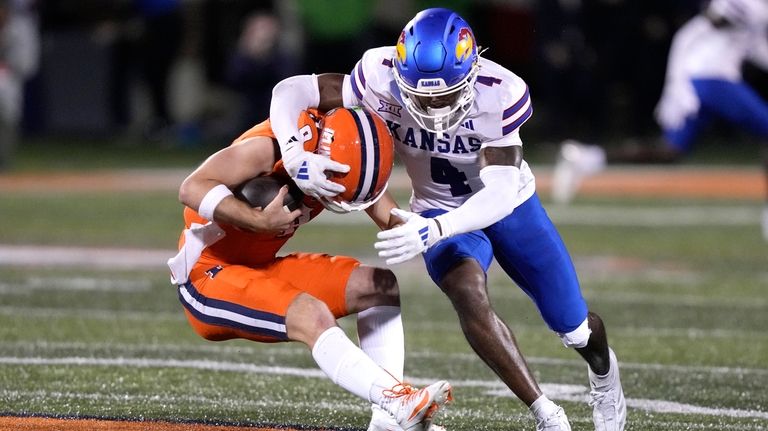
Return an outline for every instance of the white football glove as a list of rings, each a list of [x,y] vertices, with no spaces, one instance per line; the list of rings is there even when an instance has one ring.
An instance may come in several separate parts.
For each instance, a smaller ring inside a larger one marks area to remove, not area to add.
[[[316,198],[327,197],[333,197],[346,190],[343,185],[328,180],[325,171],[345,173],[351,170],[349,166],[332,160],[325,156],[303,150],[303,145],[294,144],[283,149],[282,159],[286,170],[303,193]],[[292,137],[288,144],[299,140]]]
[[[378,257],[386,258],[386,264],[390,265],[404,262],[424,252],[431,246],[444,238],[435,220],[431,218],[426,218],[414,213],[395,208],[390,212],[407,223],[391,229],[379,232],[376,237],[380,240],[373,245],[378,251]]]

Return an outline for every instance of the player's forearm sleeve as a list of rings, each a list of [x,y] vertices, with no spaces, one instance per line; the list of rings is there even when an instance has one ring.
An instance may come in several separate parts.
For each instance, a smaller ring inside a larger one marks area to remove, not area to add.
[[[485,187],[471,197],[459,207],[446,213],[436,217],[442,231],[442,236],[447,237],[484,228],[500,220],[514,211],[520,179],[520,169],[514,166],[491,165],[484,168],[479,173]]]
[[[278,83],[273,89],[270,110],[270,120],[272,130],[276,137],[284,156],[299,148],[303,152],[303,141],[290,139],[298,134],[298,120],[301,112],[309,108],[318,107],[320,100],[319,88],[316,74],[310,75],[299,75],[288,78]]]

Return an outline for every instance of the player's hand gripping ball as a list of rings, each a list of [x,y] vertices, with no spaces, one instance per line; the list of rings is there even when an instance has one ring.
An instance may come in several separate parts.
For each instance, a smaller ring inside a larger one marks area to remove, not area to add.
[[[292,180],[285,175],[281,175],[276,173],[272,173],[268,175],[259,176],[246,181],[236,188],[233,192],[237,198],[244,201],[254,208],[258,207],[265,208],[276,196],[282,186],[289,185],[289,190],[284,199],[283,204],[287,212],[292,211],[300,207],[304,196],[300,189],[295,184]]]
[[[317,152],[339,162],[350,166],[350,171],[346,173],[332,173],[329,179],[344,186],[347,191],[330,198],[320,198],[325,207],[332,211],[342,213],[363,210],[377,201],[386,190],[394,162],[394,146],[392,136],[384,121],[376,114],[364,107],[338,108],[328,112],[320,124],[320,139]]]

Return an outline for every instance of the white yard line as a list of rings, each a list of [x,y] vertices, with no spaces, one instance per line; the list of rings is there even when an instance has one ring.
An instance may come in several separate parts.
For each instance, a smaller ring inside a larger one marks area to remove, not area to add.
[[[172,250],[113,248],[66,246],[7,245],[0,245],[0,265],[37,266],[54,266],[61,267],[84,266],[96,269],[110,269],[121,270],[143,268],[167,268],[165,262],[177,252]]]
[[[327,378],[322,370],[290,367],[268,366],[223,361],[133,358],[100,358],[78,357],[47,358],[35,357],[0,357],[0,364],[13,365],[59,366],[63,365],[86,366],[105,366],[147,368],[178,368],[276,375],[284,375],[309,378]],[[690,414],[747,418],[768,419],[768,412],[753,410],[705,407],[665,400],[634,399],[628,397],[627,402],[630,407],[651,412]],[[578,402],[585,401],[588,393],[588,388],[584,386],[547,383],[542,385],[542,389],[551,399]],[[473,380],[455,380],[451,383],[457,387],[472,387],[487,388],[487,394],[504,397],[513,397],[513,393],[497,381]],[[433,383],[434,378],[412,378],[408,380],[417,385]],[[109,398],[109,395],[93,394],[84,394],[84,396]],[[6,396],[13,395],[0,390]],[[48,394],[44,391],[35,391],[41,394]]]
[[[41,318],[65,318],[74,319],[78,318],[110,321],[114,322],[116,319],[148,322],[165,321],[185,321],[184,315],[181,311],[177,312],[119,310],[111,309],[87,308],[66,308],[44,307],[6,306],[0,306],[0,315],[9,316],[34,317]]]
[[[38,355],[43,350],[53,355],[58,350],[81,350],[85,357],[91,357],[95,351],[110,351],[133,355],[140,353],[152,352],[160,354],[175,353],[194,353],[203,355],[208,353],[250,355],[261,356],[265,351],[262,346],[249,344],[244,345],[230,344],[150,344],[63,342],[39,341],[17,341],[13,342],[0,342],[0,347],[5,347],[35,351]],[[670,364],[622,362],[620,368],[628,370],[672,371],[676,373],[708,374],[717,375],[731,374],[741,376],[745,375],[768,376],[768,369],[736,367],[680,365]],[[477,362],[477,356],[473,353],[436,353],[429,350],[409,350],[408,356],[415,359],[422,358],[430,359],[439,358],[452,361]],[[544,365],[584,367],[584,361],[580,359],[564,359],[532,356],[527,358],[528,363]],[[269,355],[294,357],[306,353],[304,345],[289,343],[269,346]]]
[[[47,277],[31,276],[24,278],[20,283],[11,283],[4,281],[0,281],[0,294],[17,293],[22,292],[31,293],[35,291],[48,290],[85,291],[126,292],[141,292],[150,290],[152,286],[151,280],[139,278],[133,279],[122,279],[87,277],[78,276],[74,277]]]

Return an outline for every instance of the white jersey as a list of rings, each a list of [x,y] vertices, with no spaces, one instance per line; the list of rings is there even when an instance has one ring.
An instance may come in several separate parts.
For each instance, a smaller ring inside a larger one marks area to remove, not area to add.
[[[715,79],[737,82],[742,80],[741,67],[747,58],[768,69],[768,43],[766,31],[768,27],[768,3],[764,0],[713,0],[708,9],[714,16],[721,16],[733,24],[727,27],[717,28],[704,15],[698,15],[690,20],[677,31],[673,39],[669,54],[664,89],[657,111],[657,118],[662,126],[668,128],[679,128],[685,118],[699,109],[699,102],[690,80],[698,78]]]
[[[522,145],[519,133],[520,126],[531,117],[532,111],[528,88],[522,79],[494,62],[481,58],[479,75],[474,87],[476,96],[470,111],[460,126],[453,130],[437,134],[421,128],[405,108],[393,74],[395,46],[369,49],[354,68],[349,79],[345,79],[343,92],[346,106],[362,104],[380,115],[386,122],[394,138],[395,151],[405,166],[412,184],[411,208],[415,213],[434,208],[449,210],[458,207],[484,186],[479,176],[480,167],[479,150],[484,147]],[[527,163],[523,160],[520,170],[521,177],[515,207],[526,201],[535,192],[535,179]]]

